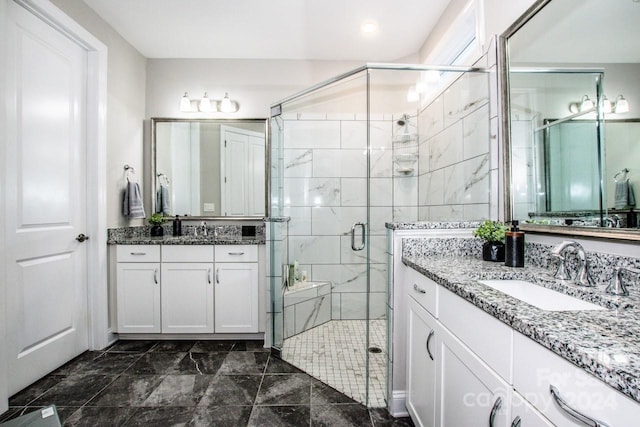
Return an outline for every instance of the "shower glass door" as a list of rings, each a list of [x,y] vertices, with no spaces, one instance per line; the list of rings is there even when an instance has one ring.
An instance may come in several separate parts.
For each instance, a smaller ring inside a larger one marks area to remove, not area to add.
[[[272,113],[272,176],[270,194],[273,217],[276,213],[283,218],[278,226],[272,223],[273,237],[270,256],[274,348],[280,349],[282,358],[343,393],[362,403],[367,404],[367,366],[370,272],[370,152],[369,147],[368,72],[364,70],[274,106]],[[289,275],[287,265],[293,265],[295,270]]]

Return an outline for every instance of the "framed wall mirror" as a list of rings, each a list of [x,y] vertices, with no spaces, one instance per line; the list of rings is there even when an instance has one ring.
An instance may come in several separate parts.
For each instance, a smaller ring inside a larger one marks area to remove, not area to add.
[[[505,219],[517,219],[526,224],[525,229],[559,233],[639,240],[638,217],[640,185],[640,21],[640,3],[632,0],[610,0],[604,5],[601,0],[539,0],[500,37],[503,128],[505,160]]]
[[[195,219],[220,219],[263,218],[266,211],[266,151],[267,119],[195,119],[151,118],[152,192],[152,211],[172,216],[177,215],[191,217]]]

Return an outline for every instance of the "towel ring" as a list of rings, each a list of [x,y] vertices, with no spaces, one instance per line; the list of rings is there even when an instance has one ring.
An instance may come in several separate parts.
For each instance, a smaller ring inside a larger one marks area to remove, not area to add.
[[[627,168],[623,168],[614,175],[613,179],[617,182],[617,179],[620,174],[624,175],[630,172],[631,171]]]

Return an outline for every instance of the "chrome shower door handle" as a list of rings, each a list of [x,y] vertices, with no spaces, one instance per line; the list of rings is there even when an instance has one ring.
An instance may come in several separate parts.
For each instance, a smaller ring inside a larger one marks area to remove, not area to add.
[[[365,224],[361,222],[357,222],[352,225],[351,230],[351,246],[352,250],[357,251],[363,250],[365,247]],[[361,227],[362,230],[361,239],[360,245],[356,247],[355,242],[355,231],[357,227]]]

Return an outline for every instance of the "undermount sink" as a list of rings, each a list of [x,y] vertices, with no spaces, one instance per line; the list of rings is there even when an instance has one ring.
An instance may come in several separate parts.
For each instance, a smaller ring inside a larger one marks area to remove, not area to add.
[[[483,284],[513,297],[543,310],[550,311],[567,311],[590,310],[602,310],[606,309],[600,306],[529,282],[521,280],[480,280],[479,283]]]

